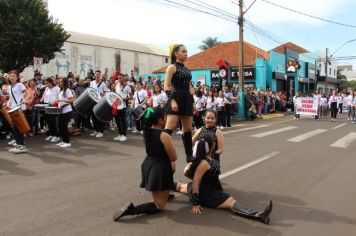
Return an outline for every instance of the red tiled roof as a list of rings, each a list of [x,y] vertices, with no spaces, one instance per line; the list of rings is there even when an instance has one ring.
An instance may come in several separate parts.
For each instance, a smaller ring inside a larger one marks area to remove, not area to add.
[[[220,44],[189,57],[185,63],[186,66],[191,70],[207,69],[218,68],[216,62],[221,59],[225,60],[232,64],[232,67],[237,67],[239,62],[238,58],[239,50],[239,41],[234,41]],[[255,66],[256,57],[261,58],[269,59],[269,53],[249,43],[244,42],[244,66]],[[166,66],[153,72],[154,73],[161,73],[166,71]]]
[[[289,42],[272,49],[272,50],[276,52],[278,52],[284,54],[285,52],[285,48],[287,48],[291,49],[300,53],[308,53],[309,51],[297,45],[290,42]]]

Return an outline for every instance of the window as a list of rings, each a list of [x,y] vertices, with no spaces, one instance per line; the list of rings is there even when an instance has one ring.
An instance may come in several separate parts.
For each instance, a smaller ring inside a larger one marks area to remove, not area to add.
[[[169,62],[169,58],[167,56],[165,59],[165,63],[168,63]]]
[[[336,70],[334,70],[334,76],[336,76]]]
[[[332,73],[332,69],[330,67],[329,69],[329,75],[333,74]]]

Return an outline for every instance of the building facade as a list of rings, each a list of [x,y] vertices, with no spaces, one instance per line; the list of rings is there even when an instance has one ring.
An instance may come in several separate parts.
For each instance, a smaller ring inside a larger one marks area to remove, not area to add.
[[[336,76],[336,61],[332,61],[328,68],[327,82],[325,82],[325,65],[323,68],[323,63],[316,63],[319,61],[318,57],[307,50],[290,42],[279,46],[267,52],[245,41],[244,46],[244,79],[245,87],[253,87],[264,90],[269,89],[273,91],[286,91],[289,97],[299,91],[305,93],[319,89],[322,93],[329,92],[337,89],[338,83]],[[191,69],[194,83],[200,82],[209,85],[220,85],[219,68],[215,62],[222,59],[228,62],[232,65],[231,85],[238,85],[238,54],[239,42],[230,42],[221,44],[192,56],[187,59],[186,66]],[[159,76],[164,80],[165,74],[165,67],[157,70],[152,74],[143,76]],[[296,61],[299,67],[296,71],[289,72],[287,64]]]
[[[63,53],[55,53],[55,58],[45,65],[41,66],[41,73],[45,76],[55,76],[53,75],[66,76],[70,72],[83,78],[87,75],[90,69],[94,70],[98,69],[102,71],[107,67],[109,71],[109,75],[112,75],[115,70],[125,74],[130,74],[132,69],[137,74],[143,74],[152,73],[155,69],[168,65],[168,53],[160,49],[153,46],[132,42],[101,37],[73,32],[69,32],[72,36],[63,44]],[[31,66],[24,70],[22,74],[25,78],[33,76],[35,67]]]
[[[356,70],[353,70],[353,66],[351,65],[345,65],[341,66],[338,66],[337,69],[342,75],[346,76],[346,77],[348,81],[356,81]]]

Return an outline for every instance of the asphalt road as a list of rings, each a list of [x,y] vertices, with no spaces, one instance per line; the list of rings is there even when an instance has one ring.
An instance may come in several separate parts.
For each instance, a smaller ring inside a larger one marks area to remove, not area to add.
[[[103,139],[93,139],[86,134],[73,139],[73,148],[62,150],[38,137],[26,139],[30,152],[22,156],[8,153],[5,141],[0,139],[0,235],[51,235],[186,235],[300,235],[345,236],[356,235],[356,189],[355,185],[356,173],[356,125],[351,125],[343,118],[332,124],[329,120],[315,121],[307,118],[297,121],[292,120],[291,115],[286,117],[252,123],[242,122],[230,129],[225,129],[225,152],[222,157],[222,180],[225,191],[234,196],[247,205],[262,209],[267,200],[272,199],[274,204],[270,225],[266,225],[236,216],[225,210],[205,209],[203,215],[197,216],[190,213],[191,205],[185,196],[178,195],[176,199],[168,204],[165,212],[152,216],[141,216],[118,223],[112,221],[113,213],[130,202],[139,203],[150,201],[150,194],[139,188],[140,178],[140,165],[145,157],[141,135],[130,135],[128,142],[123,144],[113,141],[114,131],[109,131]],[[175,141],[179,155],[175,180],[187,181],[181,173],[185,164],[181,139],[175,136]]]

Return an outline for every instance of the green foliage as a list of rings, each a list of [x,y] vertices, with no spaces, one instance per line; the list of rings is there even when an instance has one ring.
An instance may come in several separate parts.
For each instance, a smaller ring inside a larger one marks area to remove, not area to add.
[[[347,77],[345,75],[341,74],[341,72],[339,69],[337,72],[337,79],[340,80],[347,80]]]
[[[0,70],[5,72],[14,69],[22,70],[33,63],[33,57],[42,57],[45,63],[54,58],[54,52],[60,52],[64,42],[71,36],[65,32],[61,24],[58,24],[56,20],[54,20],[52,16],[48,17],[48,12],[44,7],[41,0],[0,0]]]
[[[209,37],[202,41],[203,44],[200,46],[199,47],[200,50],[205,50],[214,46],[221,44],[221,42],[217,40],[219,39],[217,37],[213,38],[211,37]]]
[[[345,92],[349,91],[350,87],[352,90],[356,90],[356,81],[349,81],[343,80],[341,84],[339,86],[339,91]]]

